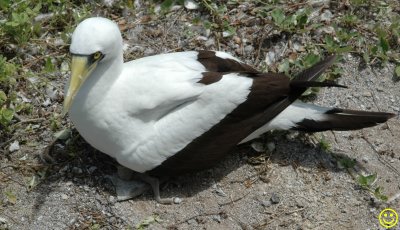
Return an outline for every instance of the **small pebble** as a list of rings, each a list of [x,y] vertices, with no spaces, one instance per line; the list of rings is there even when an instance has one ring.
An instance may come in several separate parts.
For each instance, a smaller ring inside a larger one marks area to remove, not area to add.
[[[261,205],[264,207],[270,207],[272,204],[273,203],[269,200],[263,200],[262,202],[261,200]]]
[[[199,4],[196,2],[192,0],[185,0],[184,3],[185,8],[190,10],[194,10],[199,8]]]
[[[20,161],[24,161],[27,160],[28,157],[26,153],[23,157],[19,158]]]
[[[40,14],[34,18],[34,20],[35,22],[44,21],[49,19],[53,17],[54,15],[54,13],[47,13],[43,14]]]
[[[70,223],[68,225],[70,226],[76,223],[77,219],[76,218],[72,218],[68,223]]]
[[[236,44],[241,44],[241,40],[240,37],[236,36],[233,36],[233,39]]]
[[[69,72],[70,68],[68,63],[69,62],[65,61],[61,63],[60,71],[63,73],[65,73]]]
[[[46,107],[50,105],[51,105],[51,101],[50,98],[46,98],[46,100],[41,104]]]
[[[59,38],[58,38],[54,41],[54,45],[57,46],[65,46],[66,44],[63,39]]]
[[[175,197],[173,200],[174,204],[178,204],[182,203],[182,199],[178,197]]]
[[[117,1],[113,0],[103,0],[103,4],[108,7],[114,6],[112,5]]]
[[[321,21],[330,22],[333,16],[334,15],[330,12],[332,11],[326,10],[321,14]]]
[[[278,204],[280,201],[280,197],[275,193],[273,193],[270,200],[272,203],[273,204]]]
[[[372,96],[371,92],[367,91],[364,91],[362,94],[362,96],[367,97],[371,97]]]
[[[215,46],[215,40],[212,38],[211,38],[207,40],[204,45],[207,47]]]
[[[227,195],[222,189],[217,187],[215,191],[216,191],[216,192],[219,196],[226,197]]]
[[[266,56],[265,59],[265,61],[268,66],[273,64],[276,60],[276,53],[273,51],[269,51]]]
[[[91,174],[98,168],[96,166],[93,166],[89,167],[88,172],[89,170],[90,175]]]
[[[252,53],[254,51],[254,47],[251,45],[247,45],[244,49],[245,52],[248,53]]]
[[[196,225],[197,223],[198,222],[194,219],[191,219],[186,222],[190,225]]]
[[[115,223],[117,221],[116,217],[112,217],[109,219],[109,223]]]
[[[81,174],[83,172],[81,168],[75,167],[72,169],[72,172],[75,174]]]
[[[7,224],[8,221],[6,221],[8,220],[0,216],[0,224]]]
[[[61,198],[64,200],[67,200],[69,198],[68,195],[64,194],[61,194]]]
[[[18,141],[16,139],[14,142],[13,141],[9,147],[9,151],[11,152],[14,152],[20,149],[20,146]]]
[[[257,152],[265,152],[265,148],[263,144],[264,143],[258,142],[252,142],[251,145],[252,149],[256,151]]]
[[[222,35],[224,38],[229,37],[233,34],[232,33],[231,31],[224,31],[223,30]]]
[[[29,103],[33,100],[27,98],[22,92],[17,92],[17,95],[23,100],[21,101]]]
[[[205,36],[198,36],[197,35],[196,40],[201,41],[206,41],[209,39]]]
[[[221,223],[221,216],[219,215],[214,216],[212,217],[213,219],[214,220],[218,222],[219,223]]]

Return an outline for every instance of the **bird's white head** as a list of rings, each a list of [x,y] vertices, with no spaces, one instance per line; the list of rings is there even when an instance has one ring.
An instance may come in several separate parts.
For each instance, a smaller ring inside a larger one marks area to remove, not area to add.
[[[71,76],[69,86],[65,96],[63,114],[65,115],[68,111],[77,93],[85,81],[96,67],[100,63],[115,60],[118,56],[122,56],[122,47],[123,47],[121,34],[117,25],[117,24],[106,18],[95,17],[86,19],[79,24],[73,33],[70,47],[70,51],[72,55],[71,72]]]
[[[119,55],[119,51],[122,49],[122,39],[120,31],[116,23],[108,19],[99,17],[92,17],[84,20],[78,25],[73,33],[70,47],[70,51],[72,54],[85,55],[89,55],[93,54],[97,52],[101,52],[104,56],[104,60],[112,58],[112,56]]]

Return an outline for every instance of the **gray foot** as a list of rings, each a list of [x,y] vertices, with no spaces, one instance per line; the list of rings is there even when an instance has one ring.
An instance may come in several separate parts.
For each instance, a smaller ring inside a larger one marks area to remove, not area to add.
[[[113,175],[109,177],[114,185],[116,190],[117,196],[117,200],[120,201],[128,200],[138,196],[146,192],[151,187],[153,191],[155,200],[161,204],[177,204],[181,203],[181,199],[176,197],[172,198],[160,198],[160,181],[158,178],[152,177],[146,174],[141,173],[137,173],[123,166],[118,166],[118,174]]]
[[[146,174],[138,173],[139,174],[135,174],[135,178],[137,178],[147,183],[152,187],[154,195],[155,200],[159,203],[162,204],[177,204],[181,203],[181,199],[176,197],[170,198],[161,198],[160,195],[160,191],[159,187],[160,185],[160,181],[158,178],[152,177]]]
[[[144,193],[151,188],[150,187],[147,183],[146,183],[139,180],[124,180],[119,177],[119,175],[115,174],[111,176],[109,176],[115,188],[118,202],[119,201],[123,201],[131,199],[140,195]]]

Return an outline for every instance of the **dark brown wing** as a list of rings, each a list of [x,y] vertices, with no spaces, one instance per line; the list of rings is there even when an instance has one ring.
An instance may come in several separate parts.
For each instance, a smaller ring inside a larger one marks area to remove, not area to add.
[[[184,173],[196,171],[212,167],[217,163],[235,146],[243,139],[255,130],[273,118],[287,106],[284,102],[277,106],[277,102],[284,101],[288,96],[290,92],[290,81],[288,77],[266,76],[262,77],[254,77],[254,82],[250,93],[247,100],[225,117],[222,121],[199,137],[194,140],[182,150],[165,161],[159,166],[149,172],[152,176],[171,175],[178,175]]]
[[[288,77],[280,74],[261,74],[249,66],[238,62],[234,60],[217,57],[214,52],[207,52],[199,53],[199,60],[210,72],[203,73],[203,78],[198,83],[211,84],[220,80],[224,73],[235,72],[239,72],[248,77],[253,78],[253,82],[250,92],[246,101],[241,104],[216,125],[206,132],[194,140],[183,149],[174,155],[170,157],[159,166],[148,172],[150,174],[156,176],[174,175],[206,169],[211,167],[218,163],[227,153],[241,141],[257,129],[271,120],[281,112],[300,96],[310,85],[300,83],[303,81],[313,81],[327,68],[333,63],[334,57],[330,57],[298,75],[295,79],[296,83],[292,84]]]
[[[198,61],[205,66],[206,70],[209,72],[217,72],[221,73],[236,72],[260,73],[258,71],[249,65],[239,62],[233,59],[227,58],[222,58],[217,56],[215,51],[198,51]]]

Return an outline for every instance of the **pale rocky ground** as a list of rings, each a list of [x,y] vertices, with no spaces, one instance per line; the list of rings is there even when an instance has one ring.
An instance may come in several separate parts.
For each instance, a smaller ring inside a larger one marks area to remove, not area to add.
[[[171,179],[162,190],[162,197],[178,196],[184,201],[177,205],[158,205],[150,192],[129,201],[117,202],[115,191],[107,176],[116,172],[116,162],[88,146],[75,132],[68,141],[58,141],[50,155],[57,161],[46,165],[34,160],[52,140],[52,134],[46,126],[42,127],[43,132],[33,137],[41,141],[39,146],[20,145],[20,149],[1,159],[0,167],[10,180],[0,188],[4,191],[11,191],[16,197],[15,202],[11,202],[1,193],[0,228],[20,229],[132,229],[152,217],[156,217],[157,221],[150,221],[149,229],[381,229],[377,216],[382,209],[389,207],[400,212],[400,127],[399,116],[384,124],[360,131],[342,132],[323,132],[307,137],[294,133],[272,133],[257,142],[274,144],[275,149],[258,154],[248,145],[240,146],[215,168],[202,172]],[[238,36],[249,40],[247,45],[239,46],[232,42],[217,44],[212,35],[208,35],[202,29],[188,25],[186,18],[193,16],[182,9],[169,17],[175,19],[134,26],[123,31],[127,47],[127,59],[176,50],[190,50],[199,47],[203,49],[218,49],[230,52],[242,59],[257,66],[262,62],[254,53],[257,48],[251,41],[265,31],[255,23],[246,25],[238,31]],[[360,58],[344,54],[344,60],[339,63],[345,69],[338,83],[348,85],[350,89],[325,89],[320,91],[314,103],[345,108],[386,111],[398,113],[400,105],[400,83],[393,79],[394,68],[390,63],[382,67],[360,67]],[[369,174],[377,173],[378,177],[374,187],[380,186],[391,201],[387,203],[380,201],[367,191],[362,189],[354,177],[357,173]],[[356,169],[346,170],[339,166],[338,159],[344,156],[357,159]],[[42,171],[47,171],[45,179],[31,190],[27,186],[35,171],[37,176]],[[323,137],[332,147],[327,151],[321,149],[312,139],[319,141]],[[67,76],[53,83],[61,93]],[[288,40],[282,39],[274,44],[278,48]],[[54,103],[57,112],[62,109],[60,103]],[[129,25],[134,19],[127,19],[124,24]],[[204,37],[187,35],[188,31]],[[8,167],[12,165],[22,167]]]

